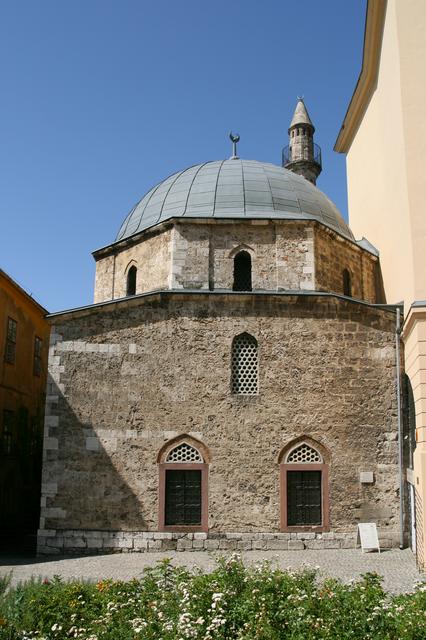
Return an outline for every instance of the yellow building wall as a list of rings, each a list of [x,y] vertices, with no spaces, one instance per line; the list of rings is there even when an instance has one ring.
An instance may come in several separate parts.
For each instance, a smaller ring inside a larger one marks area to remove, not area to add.
[[[0,513],[0,535],[11,532],[17,537],[22,532],[36,530],[39,506],[41,451],[47,370],[47,362],[50,328],[44,317],[45,311],[14,283],[7,275],[0,271]],[[5,362],[5,355],[7,324],[9,317],[17,321],[16,354],[14,363]],[[4,432],[4,410],[13,411],[13,444],[11,452],[6,451]],[[34,347],[35,335],[43,341],[41,359],[41,375],[34,375]]]
[[[416,499],[416,523],[417,555],[420,566],[426,566],[426,305],[421,302],[426,300],[426,176],[426,4],[425,0],[388,0],[386,10],[377,86],[364,113],[347,154],[349,217],[350,226],[357,237],[365,236],[379,249],[383,278],[387,301],[393,303],[404,301],[404,324],[402,336],[405,347],[405,369],[411,382],[415,404],[417,445],[414,455],[414,470],[413,477]],[[379,3],[383,0],[369,0],[370,3]]]
[[[377,87],[372,97],[347,155],[349,222],[356,238],[366,237],[379,251],[387,302],[392,303],[413,299],[414,285],[410,211],[407,184],[406,152],[402,109],[398,27],[396,20],[396,0],[390,0],[388,4]]]

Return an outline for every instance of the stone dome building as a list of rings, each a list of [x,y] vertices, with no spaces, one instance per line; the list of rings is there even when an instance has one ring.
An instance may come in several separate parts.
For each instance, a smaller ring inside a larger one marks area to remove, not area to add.
[[[154,186],[126,217],[113,243],[94,252],[96,276],[94,305],[49,315],[52,325],[39,552],[183,549],[283,549],[354,546],[358,521],[376,521],[383,545],[398,544],[398,457],[396,405],[395,307],[384,305],[377,252],[365,239],[358,243],[334,204],[314,184],[321,169],[321,157],[313,139],[314,127],[301,100],[289,129],[289,147],[283,151],[283,167],[237,158],[200,164],[181,171]]]

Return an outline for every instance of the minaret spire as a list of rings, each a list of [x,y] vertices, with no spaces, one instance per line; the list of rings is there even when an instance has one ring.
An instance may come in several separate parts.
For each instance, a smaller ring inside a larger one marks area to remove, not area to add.
[[[321,150],[319,146],[314,143],[313,138],[315,128],[309,116],[303,97],[298,97],[296,107],[288,130],[289,136],[289,145],[283,149],[282,162],[282,166],[300,175],[301,175],[314,184],[322,169],[321,160]]]

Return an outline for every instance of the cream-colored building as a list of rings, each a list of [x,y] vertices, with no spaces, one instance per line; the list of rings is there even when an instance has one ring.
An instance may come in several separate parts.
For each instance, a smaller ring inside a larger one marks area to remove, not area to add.
[[[426,164],[426,84],[425,79],[426,57],[426,2],[421,0],[368,0],[362,69],[334,149],[347,155],[349,218],[354,237],[366,236],[379,249],[384,288],[388,303],[404,302],[404,313],[401,335],[404,347],[405,371],[408,377],[408,402],[412,390],[415,410],[416,446],[413,458],[413,469],[407,472],[408,494],[411,503],[413,548],[417,551],[419,566],[425,566],[426,560],[426,262],[425,168]]]

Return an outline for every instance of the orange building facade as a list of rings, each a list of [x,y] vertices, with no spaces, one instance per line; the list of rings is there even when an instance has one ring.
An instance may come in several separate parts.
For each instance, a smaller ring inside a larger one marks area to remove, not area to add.
[[[50,328],[45,319],[46,311],[9,276],[0,269],[0,515],[0,544],[10,546],[11,540],[16,543],[32,535],[37,529],[40,505],[40,488],[43,429],[48,349]]]

